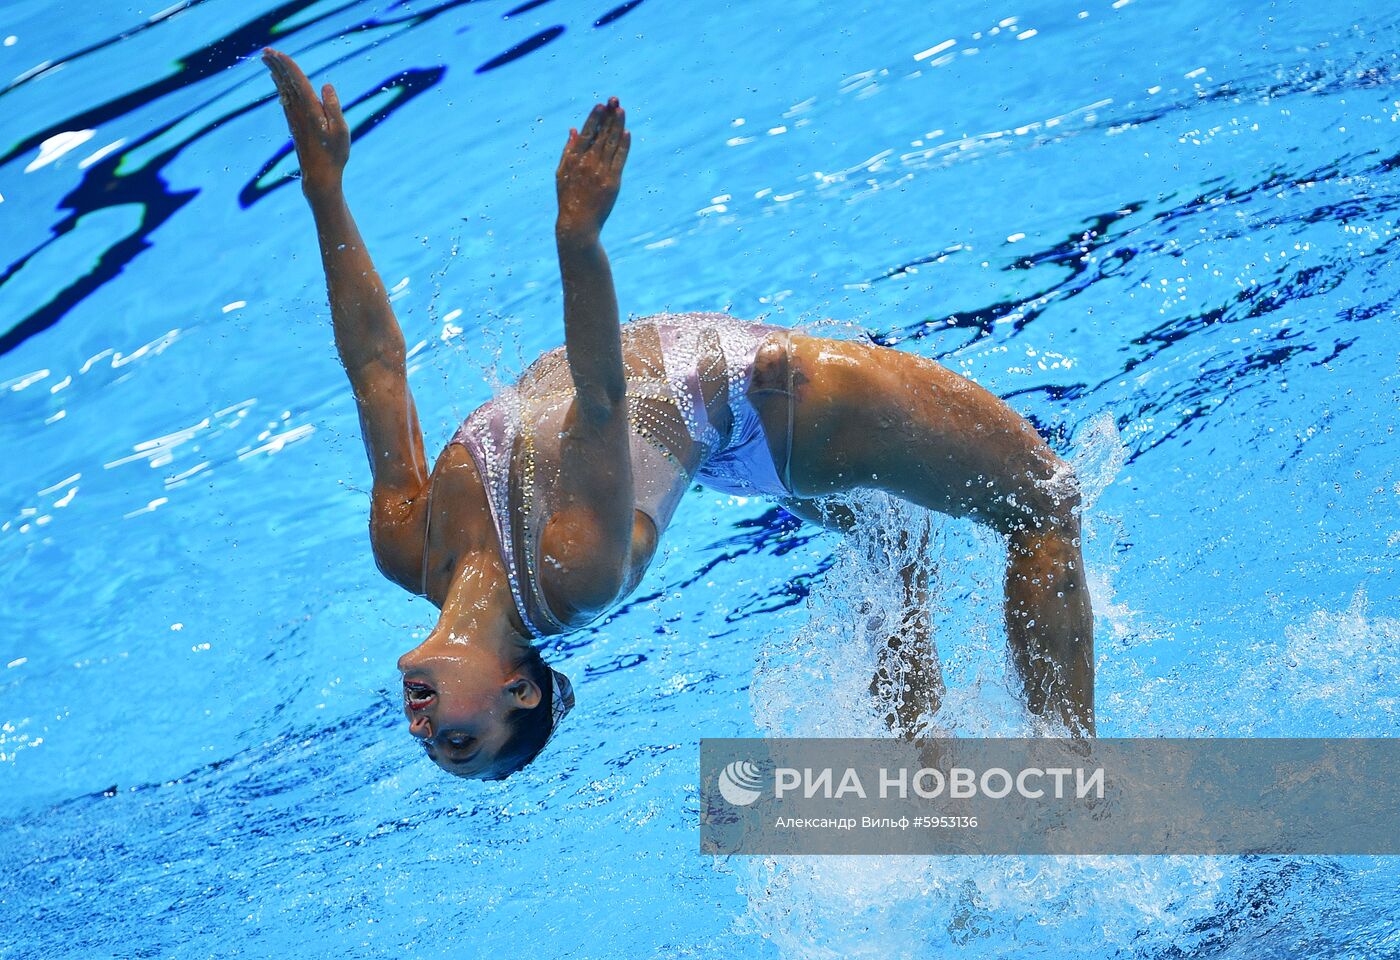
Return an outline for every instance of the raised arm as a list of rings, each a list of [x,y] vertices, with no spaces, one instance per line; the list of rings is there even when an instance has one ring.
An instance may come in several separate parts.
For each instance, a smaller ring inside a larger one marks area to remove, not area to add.
[[[556,173],[559,210],[556,222],[556,237],[563,288],[566,352],[578,399],[590,416],[609,416],[624,397],[626,384],[623,363],[618,308],[609,262],[600,240],[600,232],[616,201],[622,171],[630,146],[630,134],[624,129],[625,114],[614,97],[605,105],[596,105],[580,131],[572,129]]]
[[[542,532],[542,551],[557,561],[541,567],[540,584],[556,616],[566,623],[585,622],[607,607],[622,590],[632,564],[634,539],[648,540],[638,551],[654,548],[656,531],[637,530],[630,453],[625,374],[618,308],[609,263],[598,237],[615,202],[630,144],[623,111],[614,97],[605,105],[596,105],[581,130],[571,130],[557,170],[558,211],[556,237],[563,290],[566,353],[576,394],[561,441],[560,507]]]
[[[406,378],[405,342],[381,282],[342,193],[342,174],[350,151],[350,133],[334,89],[327,83],[319,100],[306,76],[290,57],[268,48],[262,56],[275,81],[297,151],[302,174],[302,188],[314,216],[325,275],[337,349],[352,386],[373,478],[371,537],[377,563],[386,576],[415,593],[422,593],[422,560],[426,491],[428,474],[419,422]]]

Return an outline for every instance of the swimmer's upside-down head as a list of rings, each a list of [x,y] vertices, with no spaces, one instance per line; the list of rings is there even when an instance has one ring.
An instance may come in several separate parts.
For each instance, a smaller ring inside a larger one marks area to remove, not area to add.
[[[538,756],[574,703],[573,687],[566,676],[548,667],[535,645],[514,646],[505,656],[494,653],[487,644],[462,643],[435,631],[423,644],[401,657],[398,664],[403,676],[404,710],[411,734],[421,742],[428,757],[442,769],[460,778],[502,780],[526,766]]]

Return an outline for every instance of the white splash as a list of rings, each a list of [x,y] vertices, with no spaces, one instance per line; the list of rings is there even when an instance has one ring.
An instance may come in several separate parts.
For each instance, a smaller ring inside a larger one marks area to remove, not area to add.
[[[1198,858],[826,857],[744,859],[717,868],[733,870],[750,910],[736,925],[773,942],[781,956],[811,958],[921,956],[1002,957],[1014,942],[1019,955],[1078,955],[1092,941],[1100,955],[1168,949],[1215,912],[1242,869],[1236,861]],[[1002,542],[971,522],[944,520],[885,494],[861,494],[844,500],[857,513],[857,529],[808,600],[810,619],[792,637],[769,640],[753,679],[752,698],[757,725],[767,736],[885,737],[884,706],[870,691],[878,649],[906,607],[900,571],[912,562],[929,565],[930,615],[948,689],[931,729],[956,736],[1029,736],[1031,722],[1011,689],[1002,616]],[[1085,508],[1086,549],[1096,608],[1118,629],[1143,629],[1126,603],[1114,602],[1109,570],[1101,570],[1117,534],[1113,519],[1091,511],[1126,462],[1126,449],[1111,414],[1094,417],[1076,437],[1071,458]]]

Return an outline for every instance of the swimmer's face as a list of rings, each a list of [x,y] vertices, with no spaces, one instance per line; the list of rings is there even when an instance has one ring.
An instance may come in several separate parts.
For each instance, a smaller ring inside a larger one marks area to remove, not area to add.
[[[498,779],[511,771],[497,761],[512,732],[505,719],[515,709],[531,709],[540,703],[542,694],[535,682],[511,670],[495,658],[426,650],[421,646],[400,658],[398,666],[403,675],[404,708],[411,734],[421,742],[429,758],[442,769],[459,777],[478,779]]]

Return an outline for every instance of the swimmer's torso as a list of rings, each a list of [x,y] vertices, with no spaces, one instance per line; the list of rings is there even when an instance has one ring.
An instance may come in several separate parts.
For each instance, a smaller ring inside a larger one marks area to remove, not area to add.
[[[782,328],[736,320],[721,314],[659,315],[632,321],[621,327],[627,390],[632,475],[637,522],[634,544],[645,540],[625,581],[624,594],[636,586],[685,490],[696,480],[729,492],[783,495],[761,427],[745,395],[754,355],[764,339]],[[470,415],[455,435],[443,459],[467,452],[480,478],[517,608],[526,627],[539,636],[565,630],[540,590],[538,569],[552,559],[540,553],[540,532],[557,507],[562,439],[575,392],[563,346],[541,356],[518,380]],[[431,519],[427,549],[433,551],[436,539]]]

